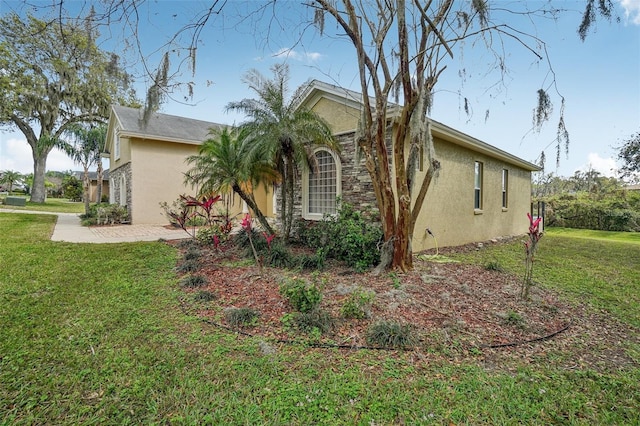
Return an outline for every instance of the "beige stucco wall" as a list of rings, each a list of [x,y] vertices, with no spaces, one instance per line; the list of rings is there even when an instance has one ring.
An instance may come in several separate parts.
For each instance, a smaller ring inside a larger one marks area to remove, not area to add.
[[[120,137],[120,155],[116,160],[115,153],[115,145],[112,140],[109,148],[110,150],[110,168],[115,169],[131,161],[131,142],[129,138],[125,137]]]
[[[437,243],[439,247],[460,245],[471,242],[485,241],[496,237],[518,235],[526,233],[528,225],[526,214],[530,210],[531,173],[517,166],[436,138],[434,140],[436,155],[442,166],[439,175],[432,183],[415,227],[412,243],[413,251],[417,252],[435,247],[436,241],[426,233],[426,228],[430,228],[437,238]],[[312,109],[332,125],[335,134],[356,129],[359,116],[358,110],[326,98],[322,98],[313,105]],[[483,162],[483,208],[481,212],[474,211],[474,171],[475,161]],[[508,209],[502,209],[502,189],[501,182],[503,169],[508,169]],[[421,182],[425,172],[417,172],[416,181]],[[366,170],[361,166],[361,172],[367,174]]]
[[[347,131],[351,131],[356,128],[360,115],[359,110],[340,103],[329,100],[325,98],[322,98],[310,108],[317,114],[326,120],[330,125],[334,134],[338,134]]]
[[[164,224],[168,223],[160,206],[161,202],[173,203],[182,194],[188,194],[192,195],[196,192],[184,184],[184,174],[189,168],[185,161],[186,157],[197,153],[197,146],[148,140],[134,139],[131,144],[132,177],[130,182],[132,203],[130,207],[132,223]]]
[[[160,202],[166,202],[170,205],[182,194],[195,195],[197,189],[184,184],[184,175],[190,167],[185,160],[189,155],[197,154],[197,145],[165,142],[152,140],[133,139],[130,144],[132,170],[131,195],[132,200],[131,211],[132,223],[161,224],[169,223],[160,206]],[[243,210],[243,202],[236,196],[227,203],[220,202],[215,206],[223,211],[227,206],[232,217],[241,214]],[[272,212],[267,208],[272,205],[272,197],[266,195],[261,187],[257,192],[256,197],[259,201],[259,206],[268,209],[262,211]]]
[[[435,235],[439,246],[451,246],[492,239],[496,237],[518,235],[526,232],[528,225],[526,214],[530,208],[531,173],[515,166],[435,138],[436,156],[442,166],[438,177],[433,181],[415,228],[412,243],[414,252],[436,247],[436,241],[425,232],[428,227]],[[482,212],[474,211],[474,169],[475,161],[483,162],[483,183],[482,187],[483,207]],[[502,209],[502,169],[508,169],[508,209]],[[417,177],[419,181],[424,173],[419,173]]]

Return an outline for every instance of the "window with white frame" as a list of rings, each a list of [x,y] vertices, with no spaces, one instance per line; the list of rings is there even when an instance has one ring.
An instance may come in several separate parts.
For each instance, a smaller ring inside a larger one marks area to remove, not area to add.
[[[508,206],[508,170],[503,168],[502,173],[502,182],[501,186],[502,190],[502,208],[507,210]]]
[[[315,158],[315,162],[310,169],[305,174],[303,181],[303,198],[305,219],[320,219],[326,214],[335,214],[337,211],[337,206],[336,197],[340,195],[340,171],[339,162],[330,151],[323,149],[318,149],[314,154]]]
[[[120,147],[119,128],[115,126],[113,133],[113,137],[114,155],[114,159],[117,160],[120,158]]]
[[[475,174],[474,183],[474,210],[482,210],[482,195],[483,173],[483,163],[476,160],[475,165],[475,169],[474,176]]]

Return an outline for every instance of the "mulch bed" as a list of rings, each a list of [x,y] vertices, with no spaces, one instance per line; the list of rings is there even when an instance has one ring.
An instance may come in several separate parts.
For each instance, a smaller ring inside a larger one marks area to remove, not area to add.
[[[221,250],[200,246],[199,270],[193,273],[207,278],[206,286],[195,289],[184,288],[183,307],[211,324],[232,329],[225,321],[224,309],[248,307],[260,313],[259,319],[251,326],[234,331],[261,337],[276,343],[299,341],[318,345],[351,348],[371,347],[365,339],[367,328],[381,320],[410,324],[419,342],[412,348],[418,358],[424,359],[435,354],[448,354],[453,358],[476,357],[489,368],[508,368],[512,361],[553,362],[567,368],[589,367],[603,370],[620,369],[639,364],[625,352],[624,344],[628,342],[640,343],[637,330],[620,323],[600,312],[595,312],[582,305],[570,304],[551,291],[533,287],[530,301],[525,303],[519,297],[521,277],[473,265],[443,262],[441,257],[416,256],[413,270],[408,273],[358,273],[337,262],[329,262],[323,272],[289,271],[252,265],[248,266],[245,258],[232,248]],[[279,285],[285,277],[302,277],[321,286],[323,296],[320,306],[335,319],[333,328],[319,339],[285,326],[281,318],[293,310],[279,292]],[[375,298],[367,319],[343,319],[340,309],[355,289],[374,291]],[[194,294],[203,291],[213,294],[215,299],[208,303],[195,302]]]

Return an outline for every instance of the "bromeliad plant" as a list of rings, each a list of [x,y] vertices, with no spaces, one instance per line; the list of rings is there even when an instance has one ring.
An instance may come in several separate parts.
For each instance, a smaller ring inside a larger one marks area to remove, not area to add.
[[[165,202],[160,204],[169,220],[172,225],[179,227],[189,234],[192,238],[196,239],[196,231],[195,227],[198,222],[210,226],[222,221],[221,229],[231,229],[231,222],[228,216],[213,214],[215,203],[221,199],[221,195],[204,196],[200,199],[195,197],[182,194],[179,198],[171,207]]]
[[[525,274],[521,291],[521,298],[525,300],[529,300],[529,295],[530,289],[533,285],[532,275],[535,253],[537,249],[537,245],[543,234],[540,231],[540,224],[542,219],[540,216],[534,220],[530,213],[527,214],[530,224],[528,234],[528,240],[524,242],[525,248]]]

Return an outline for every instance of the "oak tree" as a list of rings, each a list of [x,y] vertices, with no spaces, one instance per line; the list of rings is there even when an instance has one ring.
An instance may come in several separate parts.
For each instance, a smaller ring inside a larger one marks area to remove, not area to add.
[[[0,17],[0,120],[0,124],[21,130],[31,148],[34,167],[31,201],[43,203],[46,195],[44,181],[47,157],[54,147],[59,146],[62,133],[74,123],[93,123],[106,121],[111,103],[135,104],[135,95],[129,84],[129,75],[120,69],[118,55],[100,50],[96,43],[97,35],[93,28],[91,14],[85,19],[65,19],[61,17],[50,20],[42,20],[30,15],[23,17],[14,12]]]

